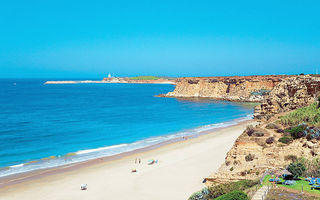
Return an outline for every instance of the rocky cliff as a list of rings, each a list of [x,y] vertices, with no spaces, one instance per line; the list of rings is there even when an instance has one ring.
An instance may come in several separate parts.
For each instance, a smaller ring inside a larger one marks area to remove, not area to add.
[[[218,99],[222,100],[237,101],[260,102],[262,101],[264,96],[268,94],[277,84],[284,80],[289,78],[291,76],[273,75],[268,76],[244,76],[222,77],[202,77],[180,78],[176,80],[176,87],[174,91],[160,96],[169,97],[204,97]]]
[[[304,76],[300,76],[292,77],[288,79],[284,80],[275,86],[267,96],[263,99],[262,104],[255,108],[255,118],[261,118],[267,115],[271,115],[292,110],[301,107],[305,106],[315,101],[315,99],[319,96],[320,92],[320,77],[315,75],[311,76],[308,75]]]
[[[314,101],[320,94],[320,76],[316,75],[289,76],[281,75],[267,75],[265,76],[244,76],[222,77],[198,77],[180,78],[176,80],[176,86],[174,91],[158,96],[167,97],[180,97],[184,98],[189,97],[197,97],[212,98],[220,100],[251,102],[261,102],[261,104],[255,108],[255,118],[262,118],[266,116],[288,111],[307,105]]]
[[[315,139],[309,141],[305,138],[296,139],[289,144],[285,144],[278,141],[283,135],[283,133],[278,133],[276,129],[267,129],[266,127],[270,122],[266,122],[256,126],[251,129],[247,129],[236,141],[231,150],[227,153],[225,163],[220,168],[217,173],[212,174],[211,176],[207,178],[209,186],[211,184],[247,179],[255,179],[262,176],[263,173],[267,170],[271,170],[271,171],[280,169],[286,166],[295,159],[301,157],[312,160],[320,155],[320,142]],[[287,128],[277,124],[277,128],[282,129]],[[250,130],[254,130],[253,133],[250,134]],[[277,118],[273,117],[275,121]]]
[[[238,137],[233,147],[227,154],[224,164],[220,167],[219,171],[207,178],[207,185],[246,179],[255,179],[261,176],[267,170],[277,170],[282,169],[297,158],[302,157],[311,160],[319,158],[320,152],[320,145],[319,138],[311,138],[305,137],[291,140],[285,143],[280,142],[280,138],[291,138],[290,133],[285,133],[285,129],[290,127],[280,122],[281,116],[288,112],[307,105],[314,102],[320,94],[320,76],[314,75],[297,76],[285,77],[272,88],[268,95],[264,96],[260,105],[255,108],[255,118],[259,118],[259,124],[254,127],[252,126],[247,128],[240,137]]]

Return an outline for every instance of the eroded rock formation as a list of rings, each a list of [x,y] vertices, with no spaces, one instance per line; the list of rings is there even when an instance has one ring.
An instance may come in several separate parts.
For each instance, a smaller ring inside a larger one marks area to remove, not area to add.
[[[257,106],[255,109],[255,118],[261,118],[267,115],[271,115],[292,110],[308,105],[316,100],[320,93],[320,77],[307,75],[303,76],[292,77],[286,80],[284,80],[275,86],[272,90],[269,95],[265,96],[263,100],[261,105]]]
[[[268,94],[275,86],[283,80],[288,78],[291,76],[285,76],[279,75],[275,76],[272,75],[268,76],[244,76],[222,77],[201,77],[181,78],[177,79],[176,83],[176,87],[174,91],[160,96],[171,97],[204,97],[217,99],[224,100],[235,101],[258,102],[262,102],[264,96]]]
[[[176,87],[174,91],[160,96],[167,97],[180,97],[184,98],[189,97],[199,97],[212,98],[220,100],[252,102],[260,102],[262,103],[255,108],[255,118],[263,118],[266,116],[288,111],[305,106],[313,102],[320,94],[320,76],[316,75],[289,76],[283,75],[268,75],[266,76],[244,76],[222,77],[198,77],[180,78],[176,80]]]
[[[305,138],[301,138],[296,140],[289,144],[284,144],[278,141],[280,137],[283,137],[282,133],[278,133],[274,130],[268,129],[264,129],[267,123],[263,123],[257,126],[258,131],[265,134],[257,136],[253,135],[249,136],[246,131],[238,138],[232,148],[227,154],[224,164],[220,168],[217,173],[212,174],[211,176],[207,178],[209,185],[212,184],[245,179],[255,179],[262,176],[263,173],[267,170],[275,170],[283,168],[293,161],[291,159],[302,157],[312,160],[313,159],[320,155],[320,143],[316,139],[309,141]],[[271,137],[275,138],[271,144],[267,144],[267,139]]]

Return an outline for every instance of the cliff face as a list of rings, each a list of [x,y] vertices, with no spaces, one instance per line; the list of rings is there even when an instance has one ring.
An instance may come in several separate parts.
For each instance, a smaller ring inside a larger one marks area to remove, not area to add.
[[[220,168],[217,173],[212,174],[211,176],[207,178],[210,184],[214,182],[228,182],[236,180],[251,179],[255,179],[259,177],[267,170],[276,170],[282,168],[292,162],[292,157],[303,157],[311,160],[320,155],[320,142],[314,139],[309,142],[306,138],[302,138],[295,140],[290,144],[284,144],[278,141],[283,135],[282,133],[278,133],[274,130],[269,129],[265,129],[267,122],[256,127],[257,132],[263,133],[258,136],[252,135],[250,137],[246,131],[237,139],[231,150],[227,153],[225,163]],[[268,144],[266,140],[271,137],[275,138],[272,144]],[[286,128],[279,125],[277,125],[281,128]]]
[[[295,76],[271,75],[269,76],[245,76],[241,77],[237,76],[231,77],[200,77],[180,78],[176,80],[176,87],[174,91],[160,96],[167,97],[202,97],[233,101],[254,102],[261,102],[261,104],[255,108],[255,118],[262,118],[267,115],[271,115],[296,109],[297,108],[305,106],[313,102],[320,93],[320,76],[315,75]]]
[[[185,78],[181,78],[177,79],[176,83],[176,87],[174,91],[161,96],[170,97],[205,97],[225,100],[236,101],[262,102],[263,96],[267,95],[277,84],[283,80],[288,78],[290,76],[244,76],[242,77],[236,76],[232,77],[203,77]]]
[[[320,91],[320,77],[302,76],[296,76],[298,77],[293,77],[283,81],[276,85],[272,90],[269,95],[264,98],[261,105],[257,106],[255,110],[255,117],[260,118],[267,115],[271,115],[292,110],[301,107],[305,106],[315,101],[319,95]]]

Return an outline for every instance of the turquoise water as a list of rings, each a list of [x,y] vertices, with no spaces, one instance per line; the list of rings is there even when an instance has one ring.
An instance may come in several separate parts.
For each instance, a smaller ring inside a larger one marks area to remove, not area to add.
[[[185,135],[192,135],[208,129],[225,126],[236,123],[235,119],[241,120],[252,117],[253,107],[247,104],[210,100],[187,100],[171,98],[158,98],[153,96],[162,93],[166,93],[174,89],[174,85],[150,84],[82,84],[44,85],[45,80],[35,79],[0,79],[0,168],[0,176],[81,161],[108,155],[112,155],[148,146]],[[49,159],[43,159],[51,156],[56,156]],[[65,155],[73,152],[72,156]]]

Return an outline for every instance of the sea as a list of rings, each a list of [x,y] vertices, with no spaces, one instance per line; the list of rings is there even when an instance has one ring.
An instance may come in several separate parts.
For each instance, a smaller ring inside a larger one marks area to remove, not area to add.
[[[0,79],[0,177],[41,169],[50,168],[131,151],[165,142],[185,136],[196,136],[204,131],[233,125],[245,120],[252,118],[254,104],[223,101],[208,99],[193,99],[165,98],[155,97],[155,95],[173,91],[175,86],[168,84],[123,84],[119,83],[97,84],[44,84],[45,79]]]

